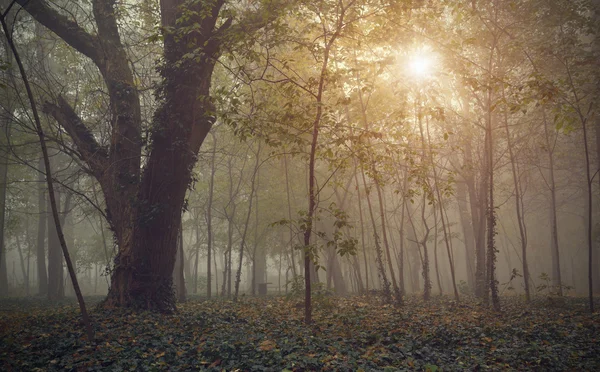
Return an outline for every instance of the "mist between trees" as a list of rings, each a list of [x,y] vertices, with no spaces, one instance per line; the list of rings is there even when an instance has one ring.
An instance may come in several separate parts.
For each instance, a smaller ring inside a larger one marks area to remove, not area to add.
[[[24,85],[24,74],[29,79],[45,135],[60,219],[81,289],[85,295],[107,295],[104,306],[173,312],[188,296],[238,298],[253,295],[296,293],[304,297],[306,323],[311,323],[311,292],[326,291],[341,295],[379,290],[385,301],[401,307],[407,295],[467,297],[475,296],[499,311],[503,296],[521,296],[525,302],[536,296],[587,296],[593,312],[593,293],[600,288],[599,216],[600,156],[598,1],[373,1],[369,0],[228,2],[96,0],[90,2],[3,0],[0,4],[10,34],[4,33],[0,69],[0,241],[0,295],[5,296],[43,296],[53,300],[75,295],[66,271],[48,200],[44,164]],[[15,44],[26,74],[20,73],[7,39]]]

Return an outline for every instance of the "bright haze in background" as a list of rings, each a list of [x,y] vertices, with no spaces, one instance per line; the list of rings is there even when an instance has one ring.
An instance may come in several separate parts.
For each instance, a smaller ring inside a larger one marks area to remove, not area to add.
[[[431,76],[435,69],[435,57],[428,47],[422,47],[413,52],[409,57],[407,66],[408,70],[408,74],[413,77],[420,79],[425,78]]]

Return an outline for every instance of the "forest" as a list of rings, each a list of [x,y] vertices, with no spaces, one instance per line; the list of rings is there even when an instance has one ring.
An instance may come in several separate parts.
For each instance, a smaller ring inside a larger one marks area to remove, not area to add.
[[[600,318],[596,312],[600,293],[600,0],[0,0],[0,369],[7,371],[191,371],[301,371],[600,370]]]

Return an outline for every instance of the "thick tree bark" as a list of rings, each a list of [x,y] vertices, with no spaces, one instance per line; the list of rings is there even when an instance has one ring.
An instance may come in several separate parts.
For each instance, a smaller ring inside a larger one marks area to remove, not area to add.
[[[233,22],[232,17],[218,21],[225,0],[217,0],[211,3],[180,0],[160,0],[161,24],[164,31],[164,63],[160,70],[163,81],[158,91],[158,98],[161,104],[154,117],[149,149],[150,154],[141,172],[141,114],[139,96],[125,49],[120,39],[115,0],[93,0],[92,5],[96,34],[90,33],[45,1],[16,0],[19,4],[39,22],[50,29],[72,47],[92,60],[98,68],[106,85],[110,102],[110,127],[112,131],[110,146],[106,148],[97,143],[94,136],[64,98],[59,96],[56,103],[46,103],[44,111],[55,118],[73,140],[79,155],[99,182],[105,197],[107,216],[119,247],[112,274],[110,291],[105,302],[105,306],[122,306],[169,312],[175,309],[175,299],[172,288],[172,274],[175,261],[177,234],[180,228],[182,207],[199,148],[214,122],[215,108],[210,99],[210,89],[213,70],[226,35]],[[266,17],[263,9],[241,13],[242,20],[235,25],[240,34],[248,34],[260,28],[279,14],[275,7]]]

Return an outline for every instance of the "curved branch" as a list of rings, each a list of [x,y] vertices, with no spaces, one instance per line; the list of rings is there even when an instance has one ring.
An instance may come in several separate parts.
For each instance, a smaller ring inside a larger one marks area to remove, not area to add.
[[[99,57],[98,51],[100,42],[97,37],[90,34],[82,28],[74,21],[61,14],[55,9],[49,6],[45,1],[33,0],[15,0],[22,7],[36,20],[57,35],[71,46],[94,61],[98,61]]]
[[[47,102],[43,108],[43,112],[53,117],[66,131],[73,140],[77,148],[96,176],[100,176],[108,165],[108,154],[106,149],[98,144],[90,130],[85,125],[63,96],[58,96],[58,105]]]

